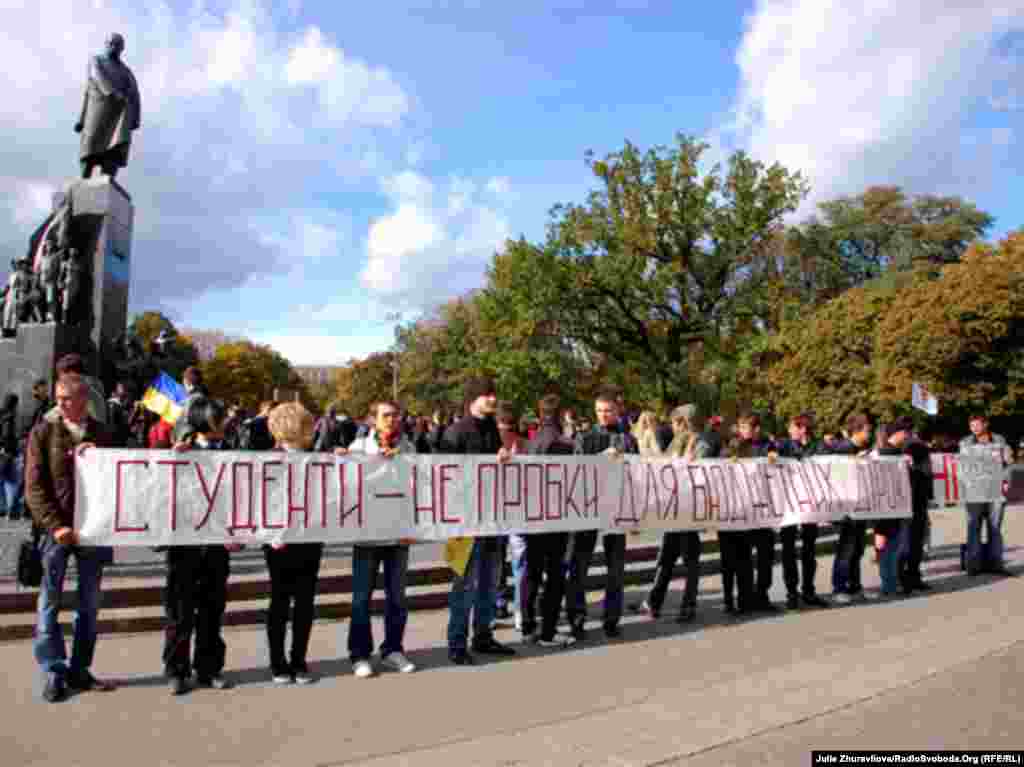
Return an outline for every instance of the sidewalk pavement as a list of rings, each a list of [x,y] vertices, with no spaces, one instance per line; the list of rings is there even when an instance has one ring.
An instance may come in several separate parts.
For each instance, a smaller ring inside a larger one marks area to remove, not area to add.
[[[337,767],[341,765],[651,765],[683,762],[690,755],[703,755],[706,764],[715,750],[876,701],[888,694],[1016,648],[1024,635],[1024,613],[1014,608],[1024,597],[1024,578],[968,577],[959,571],[960,514],[934,513],[937,546],[926,569],[935,591],[906,599],[736,621],[721,613],[718,578],[705,579],[697,625],[681,627],[669,620],[626,619],[623,639],[607,641],[599,630],[598,609],[592,605],[591,635],[583,645],[561,652],[521,646],[513,629],[498,630],[499,639],[515,643],[520,656],[464,669],[448,665],[444,643],[445,613],[436,611],[411,616],[406,649],[421,670],[410,677],[392,673],[361,681],[353,678],[345,647],[347,623],[317,623],[310,654],[320,683],[309,687],[274,688],[267,677],[264,635],[260,629],[228,630],[228,673],[239,685],[231,691],[203,690],[172,699],[159,672],[160,635],[101,637],[94,672],[121,683],[116,692],[81,694],[58,706],[40,702],[38,677],[28,641],[0,645],[0,663],[8,686],[0,746],[4,767],[24,765],[272,765]],[[1015,571],[1024,571],[1024,549],[1011,545],[1024,524],[1007,514],[1008,563]],[[928,748],[957,748],[957,728],[948,728],[928,742]],[[820,558],[817,582],[820,593],[827,593],[832,558]],[[865,585],[877,589],[877,570],[868,552],[864,562]],[[1022,747],[1024,729],[1016,726],[997,747]],[[916,727],[914,710],[892,711]],[[781,572],[776,567],[774,597],[782,599]],[[950,718],[959,717],[960,700],[949,699]],[[644,592],[631,590],[626,601],[639,602]],[[864,747],[878,746],[864,733]]]

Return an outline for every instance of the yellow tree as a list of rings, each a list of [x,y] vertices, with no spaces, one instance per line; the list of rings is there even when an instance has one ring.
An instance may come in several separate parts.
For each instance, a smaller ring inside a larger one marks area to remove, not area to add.
[[[307,405],[311,404],[305,385],[285,358],[269,347],[246,341],[239,341],[220,345],[210,360],[203,362],[200,366],[211,395],[230,403],[237,403],[248,409],[255,409],[260,402],[271,397],[275,388],[282,388],[299,391]]]

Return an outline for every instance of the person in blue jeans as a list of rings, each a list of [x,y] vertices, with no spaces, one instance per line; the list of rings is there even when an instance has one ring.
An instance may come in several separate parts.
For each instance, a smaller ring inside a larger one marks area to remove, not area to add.
[[[23,468],[23,459],[18,432],[17,415],[19,397],[12,393],[6,396],[0,410],[0,515],[5,514],[12,520],[20,516]]]
[[[1001,529],[1005,507],[1003,502],[989,503],[967,503],[967,570],[969,575],[975,576],[984,572],[1007,576],[1012,575],[1005,567],[1003,560],[1004,541]],[[981,414],[970,415],[969,426],[971,433],[960,442],[960,451],[966,454],[982,451],[998,453],[1004,465],[1012,461],[1012,452],[1003,436],[991,433],[987,417]],[[981,543],[982,526],[986,527],[986,541]]]
[[[887,597],[895,596],[901,588],[900,566],[901,558],[905,554],[908,524],[902,519],[885,519],[874,522],[874,545],[877,553],[881,585],[880,594]],[[898,419],[884,427],[883,435],[884,441],[877,451],[879,456],[899,457],[903,455],[912,429],[912,422],[908,419]]]
[[[112,548],[80,546],[74,530],[74,460],[87,460],[90,448],[113,446],[113,434],[88,414],[88,386],[81,376],[65,373],[56,385],[57,409],[46,415],[30,434],[26,472],[28,501],[35,525],[42,531],[40,546],[44,571],[40,590],[34,656],[45,677],[42,697],[53,704],[65,699],[69,689],[110,691],[114,685],[99,680],[91,674],[97,638],[97,623],[103,567],[112,561]],[[73,556],[76,561],[79,606],[75,616],[71,655],[68,659],[62,628],[58,620],[68,562]]]
[[[375,672],[371,659],[374,650],[371,623],[371,599],[377,583],[378,573],[383,570],[385,597],[385,639],[379,650],[383,667],[402,673],[411,673],[417,668],[404,654],[403,642],[408,615],[406,592],[410,540],[369,544],[358,544],[353,547],[353,594],[348,643],[348,647],[355,677],[370,678]],[[374,404],[374,425],[365,436],[359,437],[347,448],[336,448],[337,455],[358,454],[390,460],[400,453],[411,455],[416,453],[415,445],[401,432],[401,407],[391,400]],[[371,462],[367,470],[377,469]]]

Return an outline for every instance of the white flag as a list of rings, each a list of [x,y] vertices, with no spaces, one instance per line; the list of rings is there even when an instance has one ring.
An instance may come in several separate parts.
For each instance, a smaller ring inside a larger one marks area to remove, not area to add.
[[[933,416],[938,415],[938,400],[929,390],[922,385],[917,383],[913,383],[912,388],[912,403],[913,407],[926,413]]]

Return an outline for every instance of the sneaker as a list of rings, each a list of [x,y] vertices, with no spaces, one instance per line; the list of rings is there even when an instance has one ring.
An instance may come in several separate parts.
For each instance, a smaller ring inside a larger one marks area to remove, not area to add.
[[[354,663],[353,667],[354,675],[358,678],[368,678],[374,676],[375,672],[371,664],[368,660],[359,660]]]
[[[537,638],[537,645],[547,648],[566,648],[575,644],[577,640],[573,636],[564,634],[556,633],[551,639]]]
[[[416,668],[415,664],[408,659],[403,653],[396,651],[388,654],[382,658],[383,665],[391,669],[404,674],[414,672]]]
[[[67,698],[68,688],[62,675],[55,673],[48,673],[42,693],[43,699],[50,703],[59,703]]]
[[[294,671],[294,679],[296,684],[303,685],[309,685],[314,683],[317,678],[307,668],[303,667]]]
[[[622,632],[618,624],[609,622],[604,624],[604,629],[606,637],[612,639],[620,637]]]
[[[514,616],[514,624],[516,630],[522,632],[523,622],[523,618],[521,610],[516,610]]]
[[[800,600],[797,594],[793,593],[787,595],[786,606],[787,610],[794,610],[799,609],[800,605]]]
[[[842,605],[846,605],[851,604],[854,600],[853,596],[844,592],[834,594],[832,601],[836,604]]]
[[[500,643],[492,637],[488,637],[484,639],[476,639],[473,641],[472,648],[475,653],[508,656],[512,656],[517,653],[513,648],[506,646]]]
[[[172,696],[180,696],[186,694],[191,689],[188,680],[184,677],[176,676],[171,678],[170,685],[170,691]]]
[[[825,608],[829,606],[829,603],[822,597],[814,593],[810,594],[805,594],[802,596],[802,600],[805,605],[821,608]]]
[[[691,622],[696,619],[696,608],[692,606],[688,605],[682,608],[676,619],[676,623],[682,624]]]
[[[449,658],[452,663],[459,666],[470,665],[474,665],[475,662],[472,655],[464,649],[449,650]]]
[[[281,686],[294,683],[295,679],[290,673],[281,672],[272,674],[272,680],[273,684]]]
[[[210,677],[202,676],[197,676],[196,682],[199,687],[209,688],[219,690],[226,690],[232,688],[232,683],[221,674],[216,674]]]
[[[501,620],[506,620],[512,617],[512,614],[507,606],[508,605],[501,605],[496,608],[495,613],[496,619]]]
[[[98,679],[87,670],[69,674],[67,680],[67,685],[69,689],[77,691],[89,691],[108,692],[116,689],[114,684],[104,681]]]
[[[571,624],[571,634],[576,641],[583,641],[585,637],[585,628],[584,623],[581,621]]]

